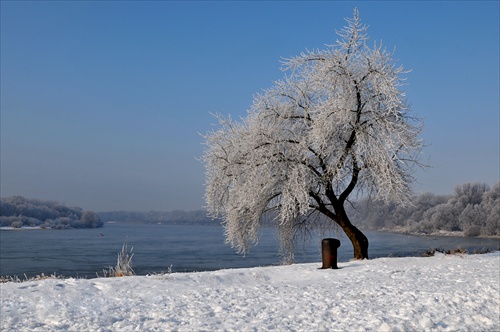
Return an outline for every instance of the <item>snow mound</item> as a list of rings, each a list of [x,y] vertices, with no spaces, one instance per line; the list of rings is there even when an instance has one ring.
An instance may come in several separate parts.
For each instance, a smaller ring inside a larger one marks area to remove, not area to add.
[[[482,255],[438,255],[427,258],[387,258],[339,263],[339,270],[320,270],[321,264],[317,263],[193,273],[177,273],[161,275],[89,279],[52,279],[30,282],[1,284],[1,331],[211,331],[217,330],[238,331],[329,331],[333,330],[354,331],[500,331],[500,252]]]

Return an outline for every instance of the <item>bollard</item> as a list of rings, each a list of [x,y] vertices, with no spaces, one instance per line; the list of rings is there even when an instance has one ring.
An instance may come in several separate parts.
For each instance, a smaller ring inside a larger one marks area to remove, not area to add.
[[[337,250],[341,244],[339,240],[332,238],[327,238],[322,240],[322,262],[323,264],[322,269],[326,269],[330,268],[334,269],[338,269],[337,262]]]

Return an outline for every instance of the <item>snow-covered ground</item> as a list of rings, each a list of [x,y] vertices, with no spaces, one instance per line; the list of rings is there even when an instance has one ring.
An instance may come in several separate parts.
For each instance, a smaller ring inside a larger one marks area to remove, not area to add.
[[[202,272],[116,278],[80,279],[57,279],[1,284],[1,331],[10,331],[252,331],[365,331],[500,331],[500,252],[481,255],[439,255],[426,258],[387,258],[339,263],[339,270],[320,270],[321,263]]]

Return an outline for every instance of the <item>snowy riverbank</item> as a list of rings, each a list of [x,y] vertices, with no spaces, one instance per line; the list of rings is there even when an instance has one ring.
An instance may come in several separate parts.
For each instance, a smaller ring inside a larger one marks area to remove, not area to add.
[[[433,257],[389,258],[339,263],[339,270],[320,270],[321,263],[301,264],[286,266],[225,270],[208,272],[98,279],[52,279],[19,283],[1,283],[1,331],[197,331],[204,330],[255,331],[277,330],[282,331],[360,331],[369,330],[392,331],[469,331],[500,331],[500,252],[482,255],[449,255],[437,254]]]

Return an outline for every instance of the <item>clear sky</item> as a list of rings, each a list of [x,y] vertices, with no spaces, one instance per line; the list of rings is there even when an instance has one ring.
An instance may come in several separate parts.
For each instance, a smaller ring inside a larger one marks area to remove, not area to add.
[[[352,17],[353,8],[357,7],[373,41],[382,41],[389,50],[396,48],[395,56],[404,67],[411,70],[405,90],[415,114],[426,119],[422,137],[428,145],[422,159],[433,167],[416,174],[415,192],[452,193],[455,186],[467,182],[485,182],[491,185],[499,180],[499,112],[499,1],[482,1],[290,2],[163,2],[29,1],[17,2],[1,1],[1,195],[54,200],[95,211],[200,209],[204,206],[204,166],[197,158],[203,154],[203,139],[199,134],[211,130],[215,121],[209,113],[231,114],[235,118],[245,116],[255,94],[282,77],[279,59],[296,55],[307,48],[316,49],[336,42],[336,31],[345,25],[344,17]]]

